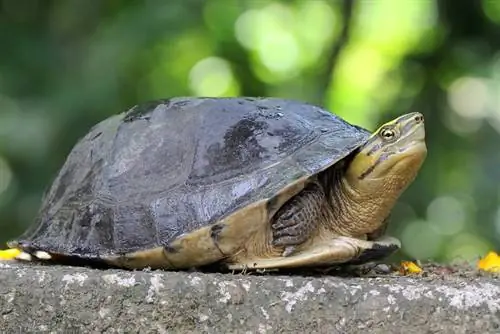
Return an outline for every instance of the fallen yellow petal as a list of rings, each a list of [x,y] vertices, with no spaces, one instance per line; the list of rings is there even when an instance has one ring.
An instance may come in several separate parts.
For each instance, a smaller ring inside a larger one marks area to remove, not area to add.
[[[497,273],[500,272],[500,257],[496,252],[490,251],[487,255],[478,261],[477,265],[478,269],[485,271]]]
[[[421,273],[423,271],[422,270],[418,265],[413,262],[409,261],[404,261],[402,262],[399,270],[402,275],[415,274]]]
[[[20,250],[13,248],[12,249],[0,250],[0,260],[14,260],[21,252]]]

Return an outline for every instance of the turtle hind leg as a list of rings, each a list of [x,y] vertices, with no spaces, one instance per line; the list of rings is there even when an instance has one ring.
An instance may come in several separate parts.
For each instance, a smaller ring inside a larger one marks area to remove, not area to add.
[[[146,268],[170,270],[198,268],[213,264],[226,258],[234,254],[249,237],[244,233],[252,234],[260,227],[258,222],[265,221],[258,213],[262,211],[262,205],[254,205],[254,208],[246,209],[249,218],[245,218],[243,213],[238,212],[232,217],[227,218],[226,221],[222,221],[209,225],[179,236],[170,242],[166,242],[161,246],[120,255],[106,257],[106,261],[111,264],[120,267],[132,269]],[[256,209],[257,213],[250,211]]]
[[[296,254],[286,257],[264,258],[249,259],[245,261],[229,264],[228,269],[233,270],[258,269],[270,269],[310,267],[320,267],[338,264],[360,264],[369,261],[379,260],[391,254],[400,248],[400,241],[391,237],[384,237],[376,241],[369,241],[347,237],[339,237],[328,241],[321,242]]]
[[[294,253],[296,247],[306,241],[317,228],[319,224],[323,204],[325,200],[325,195],[322,188],[317,183],[311,183],[298,194],[291,199],[279,209],[274,217],[271,225],[273,236],[272,245],[279,247],[286,247],[282,255],[286,257]]]

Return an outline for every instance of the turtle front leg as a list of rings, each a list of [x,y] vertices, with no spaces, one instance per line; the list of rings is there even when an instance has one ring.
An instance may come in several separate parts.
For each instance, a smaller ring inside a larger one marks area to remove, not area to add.
[[[296,247],[306,241],[316,229],[319,223],[323,204],[325,203],[325,195],[321,186],[315,183],[311,183],[298,194],[291,199],[278,210],[271,225],[273,234],[272,244],[275,246],[284,246],[285,249],[282,255],[285,257],[291,255],[295,251]]]

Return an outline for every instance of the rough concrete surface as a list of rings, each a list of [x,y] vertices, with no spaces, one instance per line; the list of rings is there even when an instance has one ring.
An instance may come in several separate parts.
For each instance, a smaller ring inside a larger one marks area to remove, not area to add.
[[[430,277],[401,277],[351,278],[330,276],[316,277],[276,275],[255,275],[144,271],[99,270],[80,267],[47,266],[0,262],[0,333],[242,333],[483,333],[500,333],[500,279],[477,275],[461,276],[456,274]]]

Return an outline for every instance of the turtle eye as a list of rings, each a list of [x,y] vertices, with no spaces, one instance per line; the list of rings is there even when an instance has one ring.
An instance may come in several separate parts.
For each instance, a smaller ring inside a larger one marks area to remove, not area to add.
[[[382,129],[380,133],[381,137],[384,139],[390,140],[391,139],[395,136],[395,131],[391,129],[387,128],[383,129]]]

